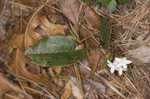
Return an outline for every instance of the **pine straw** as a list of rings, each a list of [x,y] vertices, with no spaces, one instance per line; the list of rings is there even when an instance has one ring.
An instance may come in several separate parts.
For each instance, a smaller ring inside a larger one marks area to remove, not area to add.
[[[96,49],[96,53],[91,55],[95,63],[92,66],[88,59],[85,59],[74,65],[70,65],[70,67],[60,68],[53,68],[45,69],[33,66],[24,54],[24,44],[27,40],[26,38],[24,43],[24,38],[31,32],[36,33],[32,31],[30,25],[38,25],[33,23],[32,23],[37,14],[41,11],[43,15],[52,14],[49,10],[47,12],[43,9],[52,9],[57,11],[59,17],[62,13],[65,21],[67,16],[62,10],[56,7],[56,2],[51,2],[50,0],[46,0],[46,2],[41,2],[34,0],[29,1],[25,0],[20,1],[14,0],[10,2],[12,9],[11,16],[12,20],[16,19],[19,21],[19,25],[13,21],[7,20],[9,24],[14,24],[14,27],[9,27],[8,34],[11,34],[6,41],[1,43],[4,47],[1,48],[6,55],[5,60],[1,60],[4,62],[4,68],[0,69],[3,74],[4,75],[0,75],[1,79],[0,83],[2,83],[0,87],[4,89],[0,94],[6,97],[11,97],[11,99],[24,96],[25,97],[29,97],[35,99],[65,99],[68,97],[71,99],[82,97],[89,99],[89,98],[94,99],[104,98],[109,99],[136,99],[144,99],[149,98],[150,88],[150,68],[146,65],[142,65],[138,66],[134,65],[130,65],[128,70],[125,74],[120,77],[116,74],[110,74],[108,67],[102,68],[101,66],[107,55],[112,52],[101,47]],[[117,23],[112,27],[116,28],[121,27],[120,35],[114,38],[118,38],[112,42],[122,42],[128,45],[132,37],[138,37],[143,32],[149,30],[149,22],[150,16],[145,17],[150,13],[150,0],[143,0],[137,3],[134,8],[129,10],[125,8],[126,13],[118,10],[118,13],[109,16],[114,23]],[[79,7],[80,11],[77,13],[80,18],[79,23],[74,24],[76,25],[80,24],[82,31],[79,32],[84,34],[80,35],[78,33],[78,27],[73,25],[77,20],[72,21],[72,17],[67,20],[66,24],[68,24],[70,34],[74,34],[82,42],[77,42],[94,47],[100,46],[99,39],[96,38],[98,30],[94,23],[97,22],[94,20],[99,20],[99,16],[93,12],[89,6],[80,1],[78,2],[82,4]],[[128,49],[126,46],[126,50],[123,48],[117,43],[117,51],[113,51],[115,52],[120,51],[120,53],[127,51]],[[15,14],[16,10],[15,7],[20,8],[19,17]],[[12,93],[8,93],[9,90],[21,93],[22,96]],[[1,87],[1,86],[6,85],[13,86],[10,89]],[[12,82],[9,84],[7,80],[6,83],[3,81],[9,78]],[[89,15],[93,15],[92,19],[92,23],[88,20],[92,17]],[[31,6],[33,2],[37,4],[33,7]],[[139,26],[142,31],[137,30]],[[23,16],[27,13],[27,17]],[[9,23],[10,22],[14,22],[15,23]],[[85,11],[87,11],[85,15]],[[118,44],[120,48],[118,48]],[[113,49],[115,50],[115,46]],[[82,10],[84,13],[83,15]],[[114,54],[117,55],[117,53]]]

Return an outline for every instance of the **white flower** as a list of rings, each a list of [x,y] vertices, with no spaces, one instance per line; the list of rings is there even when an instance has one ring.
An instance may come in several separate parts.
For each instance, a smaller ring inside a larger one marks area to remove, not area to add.
[[[108,60],[107,59],[107,64],[110,69],[110,72],[113,73],[116,71],[118,71],[119,75],[122,75],[123,71],[126,71],[127,69],[127,65],[132,63],[132,61],[128,60],[125,58],[115,58],[115,61],[114,59],[113,63]]]

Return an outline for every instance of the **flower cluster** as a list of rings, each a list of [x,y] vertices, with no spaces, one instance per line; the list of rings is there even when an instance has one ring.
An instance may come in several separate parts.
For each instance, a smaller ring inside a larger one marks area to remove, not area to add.
[[[132,63],[132,61],[128,60],[125,58],[115,58],[115,61],[114,59],[113,63],[108,60],[107,59],[107,64],[110,69],[110,72],[113,73],[116,71],[118,71],[119,75],[121,76],[124,70],[125,72],[127,69],[127,65]]]

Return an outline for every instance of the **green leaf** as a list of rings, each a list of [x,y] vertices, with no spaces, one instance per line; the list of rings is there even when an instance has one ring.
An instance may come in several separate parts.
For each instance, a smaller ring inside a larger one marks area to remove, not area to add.
[[[70,35],[67,37],[69,37],[78,42],[78,43],[82,43],[81,42],[75,35]]]
[[[30,53],[29,58],[30,56],[34,64],[45,67],[50,65],[55,66],[63,66],[69,64],[73,64],[77,62],[79,60],[85,57],[87,54],[88,53],[87,50],[77,50],[79,51],[72,50],[74,51],[63,52],[53,53],[42,55],[44,54],[31,54]]]
[[[110,12],[114,12],[116,9],[117,4],[116,0],[108,0],[110,1],[106,3],[106,5],[108,8]]]
[[[109,0],[96,0],[100,3],[105,3],[111,1]]]
[[[75,48],[75,44],[73,40],[71,38],[62,36],[53,36],[51,37],[46,39],[42,39],[38,41],[38,42],[33,45],[33,47],[26,50],[25,54],[28,56],[32,59],[32,63],[36,64],[36,65],[45,67],[50,66],[63,66],[69,64],[73,64],[77,62],[79,60],[83,58],[87,55],[88,51],[84,49],[85,50],[77,50],[76,52]]]
[[[128,3],[128,0],[118,0],[119,3],[122,4]]]
[[[90,3],[92,1],[90,0],[80,0],[86,3]]]
[[[108,7],[108,8],[111,13],[115,11],[116,9],[117,4],[116,0],[98,0],[99,3],[103,3],[104,5]]]
[[[44,39],[42,39],[38,41],[34,44],[33,43],[32,49],[29,49],[25,52],[28,54],[32,53],[33,54],[40,54],[38,53],[43,54],[52,53],[63,52],[73,50],[75,49],[75,44],[73,40],[69,37],[61,36],[51,36],[51,37]]]
[[[108,22],[105,18],[104,21],[103,19],[100,27],[100,34],[102,38],[104,46],[107,47],[109,46],[111,38],[111,30],[112,32],[111,24],[109,22],[109,20]]]

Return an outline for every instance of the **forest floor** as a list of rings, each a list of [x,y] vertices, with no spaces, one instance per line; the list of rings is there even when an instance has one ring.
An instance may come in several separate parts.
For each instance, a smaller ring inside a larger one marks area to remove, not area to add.
[[[150,0],[107,0],[109,3],[102,0],[0,0],[0,99],[150,99],[150,27]],[[42,67],[32,63],[30,58],[25,55],[25,51],[30,47],[38,40],[48,38],[56,35],[71,36],[74,40],[76,45],[76,49],[88,49],[88,55],[74,64],[69,64],[63,67],[55,66]],[[110,73],[110,69],[107,65],[107,60],[113,61],[117,57],[121,58],[125,57],[133,63],[129,64],[126,71],[124,71],[122,75],[118,75],[118,72]]]

